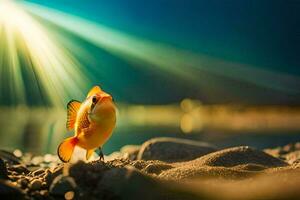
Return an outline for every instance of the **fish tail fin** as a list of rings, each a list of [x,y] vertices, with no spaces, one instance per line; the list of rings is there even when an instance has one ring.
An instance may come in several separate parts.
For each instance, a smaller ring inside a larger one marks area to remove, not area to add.
[[[59,157],[61,161],[65,162],[69,162],[72,156],[74,149],[78,142],[78,138],[76,137],[70,137],[66,139],[58,146],[57,152],[58,156]]]

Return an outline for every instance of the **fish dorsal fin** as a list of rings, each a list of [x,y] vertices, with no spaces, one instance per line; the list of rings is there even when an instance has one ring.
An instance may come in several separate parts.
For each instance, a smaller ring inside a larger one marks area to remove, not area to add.
[[[74,127],[76,120],[77,113],[81,105],[81,102],[75,100],[71,100],[67,105],[67,121],[66,126],[69,131],[74,129]]]
[[[94,86],[89,92],[87,96],[87,98],[97,93],[102,92],[101,88],[98,86]]]

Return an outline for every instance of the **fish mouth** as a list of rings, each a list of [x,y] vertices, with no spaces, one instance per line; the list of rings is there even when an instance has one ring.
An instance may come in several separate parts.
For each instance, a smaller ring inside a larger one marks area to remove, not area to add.
[[[92,115],[95,108],[95,107],[100,106],[97,104],[101,103],[100,104],[106,100],[108,99],[112,101],[112,99],[111,95],[110,95],[106,93],[99,95],[101,97],[96,101],[98,102],[93,103],[91,106],[90,110],[88,111],[88,115],[90,116]]]

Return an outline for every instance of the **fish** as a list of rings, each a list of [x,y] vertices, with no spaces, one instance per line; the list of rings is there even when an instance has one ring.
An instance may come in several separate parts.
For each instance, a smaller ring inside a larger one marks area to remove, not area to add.
[[[76,100],[71,100],[67,105],[67,121],[66,126],[68,131],[74,130],[74,136],[66,139],[61,142],[57,148],[57,152],[58,156],[62,162],[69,162],[71,159],[76,145],[86,150],[86,160],[88,160],[98,148],[101,150],[102,146],[106,143],[112,134],[116,124],[116,106],[111,95],[105,92],[98,86],[94,86],[89,92],[86,98],[82,103]],[[102,150],[101,152],[100,158],[103,157]]]

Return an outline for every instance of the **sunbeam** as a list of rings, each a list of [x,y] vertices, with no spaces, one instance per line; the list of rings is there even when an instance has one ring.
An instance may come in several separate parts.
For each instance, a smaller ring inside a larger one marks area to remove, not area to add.
[[[185,79],[188,81],[192,81],[200,86],[198,73],[207,72],[236,80],[244,81],[261,87],[275,90],[291,94],[299,93],[300,79],[296,76],[258,68],[240,63],[235,63],[192,53],[169,46],[165,44],[158,43],[139,38],[91,21],[50,8],[44,7],[34,3],[24,2],[23,5],[28,11],[73,33],[97,46],[125,59],[136,62],[142,62],[140,66],[150,66],[152,70],[163,71]]]
[[[17,2],[6,0],[0,1],[0,31],[1,55],[0,59],[1,81],[1,89],[0,94],[1,96],[9,94],[12,98],[15,105],[22,104],[26,104],[26,90],[30,86],[23,80],[22,71],[33,71],[40,92],[51,106],[60,106],[65,105],[70,96],[77,97],[83,97],[82,93],[88,84],[88,80],[84,75],[82,67],[78,61],[61,45],[52,36],[45,28],[29,15],[19,6]],[[20,65],[20,58],[22,54],[25,58],[25,65]]]

